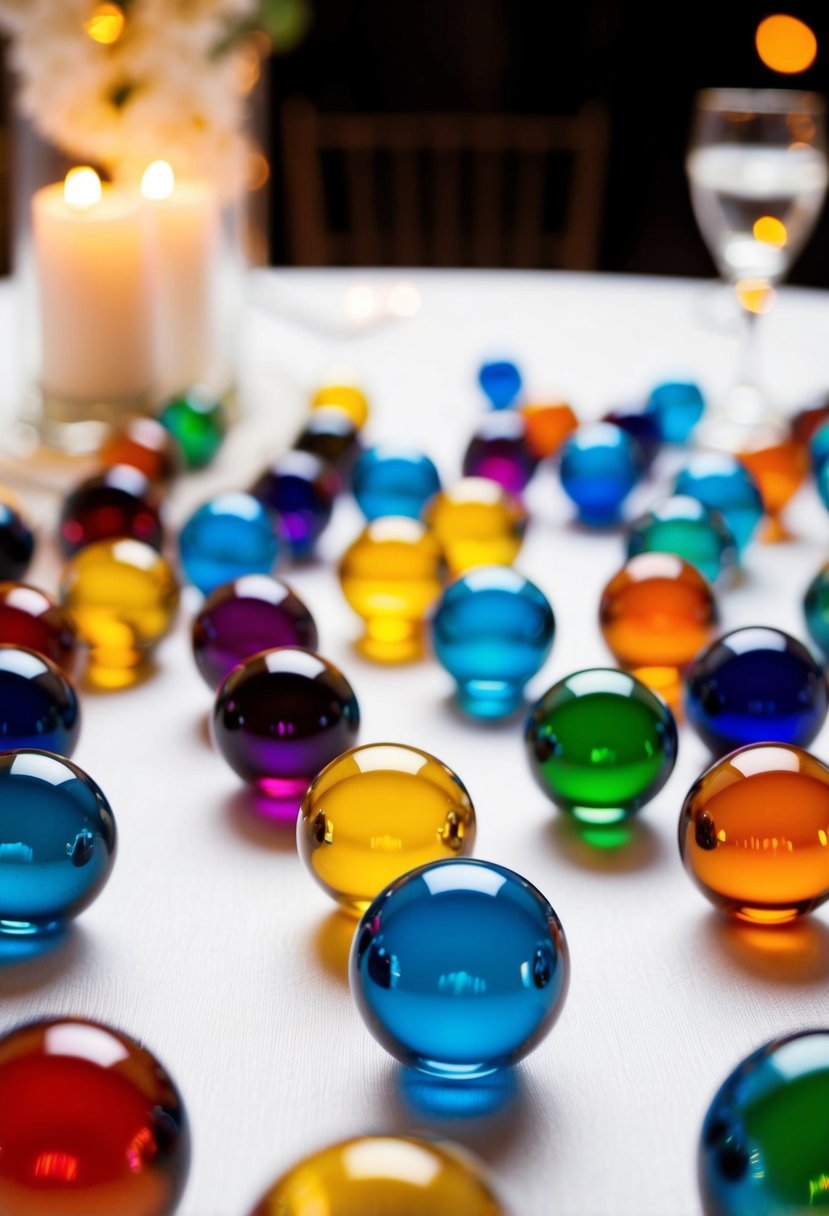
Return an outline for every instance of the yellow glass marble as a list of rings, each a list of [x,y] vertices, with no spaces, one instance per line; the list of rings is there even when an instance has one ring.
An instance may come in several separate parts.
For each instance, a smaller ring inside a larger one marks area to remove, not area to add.
[[[402,663],[419,658],[423,652],[423,623],[426,614],[441,592],[446,571],[440,547],[432,534],[420,521],[405,517],[385,516],[371,522],[343,554],[339,569],[340,583],[347,602],[365,622],[365,634],[356,647],[365,657],[380,663]]]
[[[90,647],[90,654],[86,677],[91,684],[103,688],[121,688],[137,682],[151,650],[169,631],[174,621],[179,601],[179,590],[176,578],[168,562],[147,544],[131,539],[112,539],[90,544],[76,554],[66,566],[60,588],[61,600],[75,620],[80,638]]]
[[[511,565],[520,550],[527,524],[527,513],[522,504],[494,481],[484,478],[466,477],[433,497],[424,509],[424,520],[432,530],[442,548],[452,575],[457,577],[477,565]]]
[[[412,1136],[362,1136],[333,1145],[303,1160],[280,1178],[255,1207],[250,1216],[508,1216],[486,1178],[481,1163],[466,1150],[448,1141],[431,1141]]]
[[[369,416],[369,402],[365,393],[356,385],[345,381],[328,383],[318,388],[313,394],[310,404],[311,409],[334,406],[344,412],[351,420],[358,430],[363,427]]]
[[[449,767],[425,751],[402,744],[378,743],[352,748],[326,766],[313,781],[303,799],[297,821],[297,845],[300,856],[317,883],[345,909],[360,914],[384,887],[407,871],[424,864],[471,854],[477,829],[474,808],[464,784]]]

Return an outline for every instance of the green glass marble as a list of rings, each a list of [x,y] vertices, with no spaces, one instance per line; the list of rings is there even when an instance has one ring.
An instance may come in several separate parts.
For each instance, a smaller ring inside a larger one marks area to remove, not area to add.
[[[676,723],[668,706],[634,676],[615,669],[595,668],[576,672],[558,682],[533,706],[526,725],[525,739],[531,772],[540,788],[556,805],[579,820],[594,824],[616,823],[639,811],[664,786],[674,767],[678,747]]]
[[[221,401],[196,388],[192,388],[168,401],[159,414],[159,421],[178,442],[185,465],[190,469],[203,468],[213,460],[223,441],[227,430],[227,419],[224,407]]]

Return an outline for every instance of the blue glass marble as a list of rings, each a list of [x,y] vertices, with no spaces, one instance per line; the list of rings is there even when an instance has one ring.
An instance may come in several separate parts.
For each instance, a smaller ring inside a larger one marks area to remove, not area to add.
[[[651,392],[646,407],[646,412],[655,415],[663,442],[680,444],[685,443],[702,416],[705,408],[705,401],[699,386],[692,382],[665,382],[656,386]]]
[[[112,811],[100,788],[83,770],[63,758],[43,750],[21,749],[0,753],[0,936],[39,934],[59,930],[67,920],[76,916],[96,898],[109,877],[116,853],[116,829]]]
[[[409,445],[397,443],[385,443],[368,449],[357,460],[352,473],[352,490],[360,510],[369,522],[381,517],[392,515],[418,519],[425,504],[441,487],[438,471],[428,456]]]
[[[810,636],[817,646],[825,655],[829,655],[829,564],[823,566],[809,585],[805,594],[803,606],[806,625]]]
[[[744,627],[724,635],[702,651],[693,662],[687,674],[685,717],[715,755],[722,755],[744,745],[759,742],[783,742],[806,748],[817,735],[827,715],[827,688],[823,670],[804,645],[779,629],[768,627]]]
[[[478,382],[493,409],[499,410],[508,408],[514,404],[522,389],[522,378],[518,367],[510,360],[496,360],[483,363],[479,370]]]
[[[0,501],[0,579],[18,581],[23,578],[33,556],[35,544],[33,534],[18,512],[8,503]]]
[[[457,683],[457,702],[464,711],[477,718],[496,718],[508,715],[522,704],[524,687],[528,680],[539,671],[551,651],[555,628],[554,614],[549,602],[539,588],[510,568],[501,566],[477,567],[458,579],[446,589],[434,613],[431,624],[435,655]]]
[[[578,428],[562,445],[560,471],[562,487],[578,508],[579,516],[584,523],[594,526],[603,526],[617,522],[625,498],[641,477],[644,464],[641,448],[624,430],[610,423],[600,422]]]
[[[38,652],[10,645],[0,645],[0,749],[38,748],[66,756],[71,755],[77,743],[81,724],[79,702],[73,685],[57,665]]]
[[[815,479],[817,490],[824,507],[829,511],[829,461],[825,461],[816,472]]]
[[[510,410],[485,415],[476,427],[463,456],[462,469],[464,477],[483,477],[494,481],[515,496],[520,496],[535,472],[538,462],[529,446],[527,436],[527,423],[520,412]]]
[[[254,483],[250,492],[280,518],[282,530],[290,542],[292,553],[296,558],[304,559],[312,556],[317,540],[330,520],[335,499],[340,487],[339,475],[331,466],[309,452],[292,450],[273,461]]]
[[[612,423],[628,433],[640,446],[646,467],[650,467],[660,450],[663,441],[656,415],[631,408],[619,408],[606,412],[601,421]]]
[[[654,551],[674,553],[697,567],[711,583],[723,572],[737,562],[736,542],[719,512],[711,509],[697,499],[684,495],[676,495],[659,504],[632,522],[629,529],[627,541],[627,557],[631,558],[641,553]]]
[[[533,1049],[552,1027],[564,1003],[569,979],[569,955],[561,923],[551,905],[531,883],[512,871],[489,862],[454,859],[418,867],[391,883],[365,911],[354,938],[349,963],[350,986],[357,1007],[373,1036],[397,1059],[421,1071],[449,1079],[479,1078],[515,1063]]]
[[[809,441],[809,452],[812,469],[816,476],[829,457],[829,423],[824,423],[815,432]]]
[[[691,496],[710,508],[720,512],[740,551],[744,549],[763,515],[763,502],[755,480],[743,465],[729,454],[716,452],[700,452],[690,456],[687,462],[675,479],[674,494]]]
[[[240,491],[217,496],[198,508],[186,522],[179,536],[179,546],[181,565],[187,579],[206,595],[222,584],[249,574],[269,574],[276,563],[279,553],[276,520],[271,511],[252,495]]]

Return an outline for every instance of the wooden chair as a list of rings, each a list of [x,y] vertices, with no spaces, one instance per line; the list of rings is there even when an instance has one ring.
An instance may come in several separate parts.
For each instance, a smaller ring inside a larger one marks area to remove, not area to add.
[[[588,103],[574,117],[440,114],[366,114],[320,113],[305,99],[290,99],[282,109],[282,130],[289,257],[294,263],[310,265],[359,265],[595,268],[598,262],[601,218],[608,143],[608,117],[600,103]]]

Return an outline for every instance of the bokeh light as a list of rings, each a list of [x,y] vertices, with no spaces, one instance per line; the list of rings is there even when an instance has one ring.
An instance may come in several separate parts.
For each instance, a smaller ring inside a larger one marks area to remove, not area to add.
[[[802,73],[813,64],[817,55],[818,43],[813,31],[802,21],[787,14],[775,14],[764,19],[757,27],[755,38],[756,49],[762,62],[772,70],[786,74]]]

